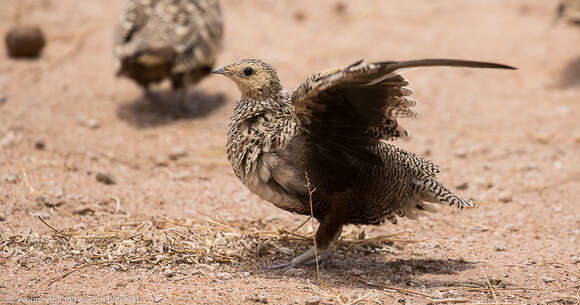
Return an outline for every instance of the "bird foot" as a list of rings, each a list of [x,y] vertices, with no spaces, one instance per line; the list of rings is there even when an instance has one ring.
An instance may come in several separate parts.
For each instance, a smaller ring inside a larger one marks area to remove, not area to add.
[[[296,257],[290,262],[266,267],[266,270],[289,269],[304,266],[312,266],[316,265],[316,256],[313,249],[312,249]],[[329,249],[325,251],[320,251],[317,256],[318,256],[318,266],[321,267],[325,266],[328,262],[328,258],[331,252]]]

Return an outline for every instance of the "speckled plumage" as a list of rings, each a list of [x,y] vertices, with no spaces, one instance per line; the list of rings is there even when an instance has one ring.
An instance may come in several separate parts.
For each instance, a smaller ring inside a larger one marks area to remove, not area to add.
[[[416,103],[410,96],[412,91],[407,87],[408,83],[396,70],[403,68],[422,66],[452,66],[511,69],[509,66],[479,62],[452,60],[423,60],[399,62],[384,62],[368,64],[360,61],[346,67],[311,75],[294,90],[284,90],[280,84],[276,71],[269,65],[257,60],[242,61],[213,71],[230,77],[237,85],[243,94],[235,103],[227,137],[227,154],[235,173],[247,187],[262,198],[285,210],[305,215],[310,215],[310,206],[306,183],[306,174],[314,191],[312,195],[313,213],[320,224],[316,237],[322,259],[329,253],[333,242],[339,237],[343,224],[380,224],[387,220],[396,223],[398,217],[415,218],[424,211],[434,211],[425,202],[443,203],[461,208],[474,205],[469,201],[454,195],[437,180],[438,167],[431,162],[388,143],[387,140],[406,136],[407,132],[398,124],[397,117],[414,115],[413,107]],[[311,251],[293,259],[292,266],[311,261],[313,256]]]
[[[198,81],[203,77],[211,72],[216,60],[216,55],[221,48],[223,26],[220,7],[217,0],[128,0],[122,12],[115,31],[115,41],[114,54],[118,74],[134,79],[138,84],[147,89],[149,84],[159,82],[168,77],[172,82],[174,89],[183,88]]]

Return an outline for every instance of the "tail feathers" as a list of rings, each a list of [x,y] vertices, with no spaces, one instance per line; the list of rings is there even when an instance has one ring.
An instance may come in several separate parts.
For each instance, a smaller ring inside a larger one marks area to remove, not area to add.
[[[454,194],[445,187],[443,185],[433,178],[429,178],[422,181],[420,185],[423,191],[420,194],[421,200],[429,202],[439,203],[443,204],[447,204],[451,206],[455,206],[462,209],[466,207],[472,207],[477,206],[471,200],[467,200],[460,197]]]

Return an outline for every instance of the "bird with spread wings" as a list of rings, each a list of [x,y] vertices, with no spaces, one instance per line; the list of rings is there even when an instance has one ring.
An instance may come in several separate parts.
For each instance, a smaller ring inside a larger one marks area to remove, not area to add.
[[[410,97],[412,90],[407,87],[409,83],[400,73],[402,69],[429,66],[447,66],[477,68],[515,69],[507,65],[463,60],[435,59],[366,63],[361,60],[345,67],[311,75],[295,89],[287,90],[282,87],[276,71],[272,66],[256,59],[246,59],[212,71],[234,80],[242,95],[235,103],[227,137],[227,154],[236,175],[251,191],[282,209],[304,215],[312,215],[320,222],[315,239],[320,262],[325,262],[344,225],[381,224],[387,220],[395,224],[398,217],[416,218],[425,212],[436,211],[430,203],[451,205],[460,208],[473,206],[472,202],[455,195],[437,180],[438,168],[434,163],[395,146],[387,141],[407,136],[407,132],[399,123],[397,118],[414,116],[415,100]],[[311,250],[287,263],[273,267],[296,266],[315,262],[315,251]]]

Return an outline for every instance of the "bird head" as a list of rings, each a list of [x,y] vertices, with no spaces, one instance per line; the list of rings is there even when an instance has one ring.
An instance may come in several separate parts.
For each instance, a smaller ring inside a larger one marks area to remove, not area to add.
[[[233,80],[241,92],[243,96],[265,96],[279,93],[282,89],[277,73],[273,67],[268,64],[256,59],[244,59],[240,61],[226,66],[215,69],[212,73],[221,74]]]

